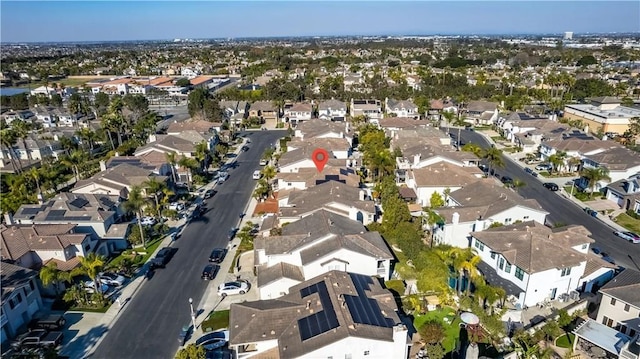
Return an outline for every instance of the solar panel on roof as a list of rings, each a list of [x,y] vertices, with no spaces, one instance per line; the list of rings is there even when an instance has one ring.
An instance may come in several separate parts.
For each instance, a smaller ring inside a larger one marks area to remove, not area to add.
[[[79,197],[77,198],[76,198],[69,203],[71,205],[78,208],[82,208],[88,204],[89,204],[89,201],[84,198]]]
[[[38,214],[41,210],[41,208],[39,207],[37,208],[23,208],[22,213],[22,214],[31,215]]]
[[[357,296],[349,295],[344,294],[344,299],[354,322],[360,324],[371,325],[381,327],[393,327],[394,321],[390,318],[384,317],[378,303],[375,299],[368,298],[365,292],[372,283],[372,277],[350,273],[351,278],[357,293]]]
[[[322,310],[298,320],[298,325],[300,332],[301,340],[306,340],[326,332],[339,326],[336,314],[328,293],[325,282],[320,282],[304,288],[300,290],[301,298],[304,298],[312,294],[317,293],[319,297],[322,306]]]

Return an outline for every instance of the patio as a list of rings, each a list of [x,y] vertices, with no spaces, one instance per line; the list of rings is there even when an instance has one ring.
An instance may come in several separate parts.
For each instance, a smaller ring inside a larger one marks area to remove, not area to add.
[[[581,353],[585,353],[588,357],[592,358],[613,359],[618,358],[619,354],[622,349],[631,339],[628,335],[623,334],[612,328],[608,327],[593,320],[589,319],[581,324],[574,332],[576,339],[574,345],[574,349]]]

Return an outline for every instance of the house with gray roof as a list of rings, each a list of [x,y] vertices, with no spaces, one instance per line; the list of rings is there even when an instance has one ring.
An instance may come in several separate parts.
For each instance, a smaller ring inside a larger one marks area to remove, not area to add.
[[[283,173],[294,173],[299,171],[299,169],[308,168],[316,169],[315,163],[313,162],[312,157],[313,151],[317,148],[310,146],[303,146],[294,150],[289,150],[283,154],[278,160],[277,165],[278,172]],[[351,167],[352,161],[351,159],[338,159],[329,148],[327,150],[329,157],[324,169],[331,167],[345,168],[343,167]]]
[[[335,181],[356,188],[360,188],[361,178],[353,168],[329,167],[325,167],[322,172],[318,172],[316,168],[301,168],[296,172],[285,172],[277,173],[275,178],[276,184],[275,188],[278,192],[291,190],[295,189],[302,190],[330,181]]]
[[[633,338],[640,332],[640,272],[630,269],[625,269],[600,289],[601,299],[597,315],[596,321],[614,329]]]
[[[628,178],[616,181],[610,184],[605,187],[605,193],[606,199],[615,203],[622,209],[626,211],[630,210],[636,213],[640,213],[640,173]]]
[[[285,106],[283,113],[283,119],[285,123],[289,123],[294,128],[305,121],[311,120],[313,112],[313,105],[309,103],[296,103],[289,105]]]
[[[453,192],[473,183],[480,180],[483,174],[479,168],[475,167],[464,167],[453,164],[445,160],[432,163],[423,167],[410,169],[406,173],[406,184],[409,188],[413,189],[417,196],[417,202],[424,206],[429,206],[432,194],[437,193],[444,198],[446,191]]]
[[[617,146],[612,146],[603,151],[587,155],[582,158],[582,168],[595,168],[602,167],[606,168],[609,172],[610,182],[614,182],[629,178],[640,173],[640,155],[636,152],[625,147],[619,145]],[[575,183],[581,187],[587,187],[587,183],[586,178],[582,177]],[[596,185],[596,191],[606,186],[609,182],[608,180],[603,180]],[[606,143],[611,141],[602,141]]]
[[[450,193],[446,198],[447,206],[434,209],[442,219],[441,223],[436,223],[432,229],[435,242],[439,244],[446,244],[463,248],[471,247],[469,233],[482,231],[488,229],[494,223],[509,225],[519,221],[535,221],[544,225],[547,213],[535,199],[525,199],[515,192],[494,180],[490,178],[476,181]]]
[[[297,221],[281,226],[281,235],[255,238],[254,243],[255,265],[257,269],[260,295],[260,299],[276,298],[284,295],[297,277],[293,273],[301,273],[305,280],[332,270],[348,271],[365,275],[378,276],[387,281],[391,274],[391,262],[394,258],[387,244],[378,232],[368,232],[361,223],[325,209],[321,209]],[[284,267],[275,270],[269,268],[285,263],[298,268]]]
[[[465,121],[475,125],[490,125],[497,121],[499,116],[498,108],[499,104],[495,102],[481,101],[472,101],[466,106],[465,113]]]
[[[323,120],[338,121],[344,121],[348,113],[347,105],[345,102],[333,99],[318,103],[318,117]]]
[[[391,292],[383,288],[378,278],[356,273],[333,270],[308,279],[291,287],[290,292],[279,298],[231,304],[229,323],[229,344],[239,358],[313,359],[318,358],[366,358],[407,359],[411,341],[408,330],[399,317],[397,305]]]
[[[582,226],[574,225],[552,229],[533,220],[471,233],[471,246],[482,262],[477,266],[488,284],[502,286],[518,308],[522,308],[543,302],[564,298],[594,282],[604,283],[603,278],[609,279],[614,270],[610,265],[590,252],[589,245],[595,241],[589,237],[591,233]],[[590,257],[601,262],[601,268],[585,275],[587,262]]]
[[[376,99],[351,99],[350,109],[350,113],[352,117],[360,116],[364,116],[367,120],[367,121],[372,123],[377,124],[379,120],[383,118],[383,114],[381,101]]]
[[[75,224],[54,224],[8,225],[0,224],[0,237],[2,244],[0,250],[3,260],[26,268],[37,268],[52,261],[56,263],[61,270],[69,270],[79,265],[78,256],[85,256],[96,248],[99,241],[87,233],[77,233]]]
[[[345,138],[352,147],[353,144],[353,133],[348,122],[333,122],[320,119],[311,119],[313,120],[305,121],[297,126],[294,133],[295,138],[303,140],[318,138]]]
[[[420,118],[420,114],[417,105],[411,100],[398,100],[386,98],[385,101],[385,117],[395,117],[416,119]]]
[[[126,199],[129,193],[134,186],[140,186],[152,177],[161,182],[166,182],[169,178],[165,176],[158,176],[151,170],[134,166],[127,163],[123,163],[111,168],[109,168],[104,171],[99,172],[90,178],[81,180],[77,182],[71,192],[74,193],[99,194],[104,194],[115,195]]]
[[[337,181],[331,180],[303,190],[294,189],[285,196],[278,196],[279,208],[279,218],[280,224],[294,222],[314,213],[321,210],[325,210],[333,213],[338,214],[367,225],[377,220],[377,210],[373,201],[368,198],[367,192],[363,189],[347,185]]]
[[[2,313],[0,318],[1,328],[1,337],[3,347],[8,341],[16,336],[33,318],[36,313],[44,309],[43,303],[38,284],[38,272],[30,269],[15,265],[2,261],[0,264],[0,271],[1,275],[0,280],[2,296],[1,301]]]

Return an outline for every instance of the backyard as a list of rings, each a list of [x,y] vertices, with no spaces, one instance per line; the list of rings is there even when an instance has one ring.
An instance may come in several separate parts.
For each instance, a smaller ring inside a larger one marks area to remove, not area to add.
[[[445,307],[441,309],[429,312],[423,315],[417,315],[414,320],[414,326],[416,329],[426,322],[431,320],[435,320],[441,323],[445,329],[445,337],[441,344],[442,344],[446,352],[450,352],[454,350],[458,339],[460,330],[459,325],[461,322],[459,317],[456,317],[455,310],[449,307]],[[447,321],[444,321],[446,317]]]

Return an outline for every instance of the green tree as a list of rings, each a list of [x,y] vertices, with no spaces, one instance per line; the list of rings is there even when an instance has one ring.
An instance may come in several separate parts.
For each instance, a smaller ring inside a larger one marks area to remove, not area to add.
[[[591,189],[591,193],[594,193],[596,185],[601,181],[606,180],[610,181],[611,179],[609,176],[609,170],[604,167],[590,167],[586,168],[583,168],[580,174],[587,180],[587,187]]]
[[[192,343],[181,349],[179,351],[176,356],[176,359],[206,359],[206,352],[203,346],[198,346]]]
[[[443,197],[436,191],[434,191],[431,196],[430,199],[430,207],[433,208],[437,208],[442,207],[445,205],[445,201]]]
[[[187,87],[191,86],[191,83],[189,79],[184,77],[176,80],[175,85],[179,87]]]
[[[421,325],[418,329],[419,334],[422,342],[430,344],[438,343],[444,339],[446,334],[445,330],[442,324],[435,320],[429,320]]]
[[[39,277],[42,283],[46,287],[52,284],[54,289],[56,298],[59,296],[59,291],[60,285],[64,282],[71,283],[72,279],[71,273],[69,272],[58,269],[56,261],[51,261],[46,265],[41,267],[39,273]]]
[[[144,234],[145,233],[142,226],[142,212],[144,208],[147,204],[147,199],[143,196],[141,187],[137,186],[133,186],[132,190],[129,192],[127,200],[124,203],[124,209],[129,213],[134,213],[136,216],[142,243],[145,249],[146,247],[146,240]]]
[[[28,160],[31,161],[32,159],[31,150],[30,152],[29,148],[26,143],[27,138],[31,129],[31,125],[24,121],[18,119],[11,122],[11,128],[13,129],[14,133],[17,138],[21,139],[22,143],[27,155]]]
[[[484,150],[482,156],[487,162],[489,166],[489,173],[491,173],[491,169],[500,168],[504,166],[504,163],[502,155],[502,151],[493,146]]]
[[[178,163],[177,155],[176,152],[170,151],[172,152],[165,153],[165,155],[167,162],[171,167],[172,179],[175,182],[173,183],[178,182],[178,178],[176,172],[176,166]]]
[[[98,274],[103,270],[105,263],[105,259],[93,252],[87,254],[87,256],[79,257],[79,266],[72,270],[71,273],[72,276],[82,275],[86,275],[92,279],[94,287],[96,293],[100,293],[101,289],[100,282],[98,278]]]
[[[72,151],[69,155],[63,156],[60,160],[61,163],[73,170],[74,175],[76,182],[81,179],[80,170],[80,166],[85,163],[88,159],[88,155],[85,151],[76,149]]]
[[[142,185],[145,190],[145,192],[153,197],[155,203],[155,207],[158,217],[162,217],[162,210],[160,201],[160,197],[163,193],[163,190],[167,187],[165,182],[158,181],[156,176],[152,176],[142,183]]]
[[[425,351],[427,352],[428,356],[429,359],[441,359],[445,357],[445,350],[441,343],[437,342],[439,343],[427,344],[425,347]]]

